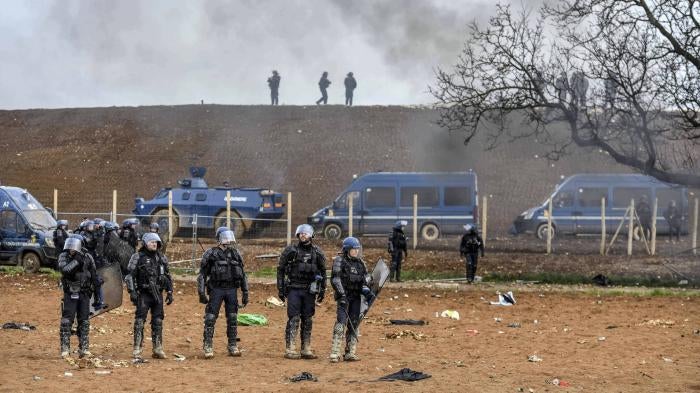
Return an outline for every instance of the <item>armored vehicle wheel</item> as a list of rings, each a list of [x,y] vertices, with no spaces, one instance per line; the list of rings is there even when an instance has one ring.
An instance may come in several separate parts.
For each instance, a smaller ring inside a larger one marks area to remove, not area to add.
[[[21,261],[21,265],[27,273],[35,273],[41,268],[41,263],[38,255],[32,252],[26,252],[23,256]]]
[[[236,240],[240,240],[244,234],[247,228],[245,220],[243,220],[240,214],[236,210],[231,210],[231,229],[234,233]],[[226,211],[220,211],[216,216],[214,220],[214,229],[227,225],[226,218]]]
[[[168,209],[161,209],[154,213],[152,218],[152,222],[156,222],[160,226],[162,234],[167,234],[171,231],[174,237],[179,229],[179,218],[178,214],[173,211],[172,228],[168,227]]]
[[[328,239],[334,239],[332,240],[340,239],[341,235],[342,235],[342,231],[339,225],[337,224],[332,223],[325,226],[323,232],[325,238]]]
[[[421,236],[424,240],[431,241],[438,239],[440,233],[439,229],[436,224],[431,223],[429,223],[422,226],[421,231]]]

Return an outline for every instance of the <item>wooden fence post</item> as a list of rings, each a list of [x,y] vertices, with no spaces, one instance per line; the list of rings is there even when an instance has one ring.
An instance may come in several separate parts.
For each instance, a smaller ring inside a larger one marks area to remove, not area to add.
[[[488,219],[487,215],[488,209],[488,200],[486,196],[483,197],[482,216],[482,239],[484,247],[485,247],[487,239],[487,229]]]
[[[288,191],[287,196],[287,245],[291,245],[291,241],[292,221],[292,193]]]
[[[418,209],[418,196],[417,194],[413,194],[413,249],[415,250],[417,247],[418,230],[417,225],[418,219],[417,221]]]
[[[635,210],[634,205],[634,199],[631,199],[630,206],[629,216],[628,229],[628,238],[627,255],[630,256],[632,255],[633,245],[633,237]]]
[[[606,236],[606,202],[604,196],[601,200],[601,235],[600,254],[605,256]]]
[[[551,254],[552,248],[552,236],[553,232],[552,223],[552,219],[553,209],[552,198],[550,198],[548,202],[548,209],[547,224],[548,222],[547,231],[547,254]]]
[[[655,255],[656,251],[657,223],[658,201],[658,198],[655,198],[652,210],[652,216],[651,239],[651,255]]]

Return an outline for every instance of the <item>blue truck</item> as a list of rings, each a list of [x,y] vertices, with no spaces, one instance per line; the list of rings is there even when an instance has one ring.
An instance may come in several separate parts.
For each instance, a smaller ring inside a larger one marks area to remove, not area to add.
[[[475,172],[464,172],[380,172],[368,173],[355,179],[331,204],[320,209],[307,218],[308,223],[314,227],[315,231],[322,232],[326,238],[337,239],[348,232],[348,196],[352,194],[353,214],[353,235],[385,235],[390,232],[395,220],[407,220],[406,232],[410,234],[413,230],[413,195],[418,195],[417,226],[419,235],[422,239],[432,241],[444,234],[462,234],[464,225],[478,223],[478,201],[477,178]]]
[[[0,264],[12,264],[24,267],[26,272],[35,272],[42,266],[54,266],[60,251],[55,249],[53,242],[53,232],[56,228],[57,224],[50,211],[43,207],[26,189],[8,186],[0,186]]]
[[[652,177],[639,174],[578,174],[565,178],[556,188],[552,195],[552,225],[555,236],[561,234],[600,234],[602,229],[601,199],[606,197],[606,232],[614,233],[622,220],[625,220],[624,214],[633,198],[637,204],[643,196],[653,205],[654,198],[658,198],[657,225],[657,233],[668,233],[669,229],[665,222],[663,213],[673,199],[682,213],[688,213],[688,189],[682,186],[662,182]],[[516,218],[511,229],[511,234],[534,233],[539,239],[546,239],[547,231],[548,198],[541,205],[526,210]],[[687,233],[687,221],[682,231]],[[622,231],[627,232],[627,224]]]
[[[231,226],[238,238],[248,231],[260,229],[269,225],[269,221],[253,221],[257,219],[280,219],[285,213],[284,195],[265,188],[242,188],[220,187],[210,188],[204,179],[206,168],[193,166],[190,170],[191,177],[179,180],[176,188],[161,188],[150,201],[140,197],[135,197],[135,206],[133,213],[144,223],[155,221],[163,228],[167,228],[168,222],[168,195],[172,190],[173,215],[174,213],[172,233],[175,234],[181,228],[193,228],[193,215],[198,215],[197,228],[212,229],[226,225],[227,191],[231,196]]]

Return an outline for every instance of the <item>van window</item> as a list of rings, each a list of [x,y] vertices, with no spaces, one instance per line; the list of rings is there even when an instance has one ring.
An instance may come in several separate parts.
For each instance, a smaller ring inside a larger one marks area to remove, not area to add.
[[[562,190],[557,193],[552,200],[553,207],[561,208],[572,207],[574,203],[574,193],[569,190]]]
[[[600,208],[602,198],[608,198],[608,188],[594,187],[582,187],[578,189],[578,207]]]
[[[439,192],[437,187],[401,187],[401,202],[400,206],[405,207],[413,206],[413,195],[417,193],[418,202],[418,206],[435,207],[439,206]]]
[[[360,196],[359,191],[352,191],[342,195],[342,196],[337,199],[336,204],[336,208],[339,209],[346,209],[348,208],[348,204],[347,202],[349,193],[350,194],[352,194],[353,204],[353,209],[354,209],[358,208],[359,204],[359,200]]]
[[[444,187],[444,206],[472,206],[472,195],[470,187]]]
[[[196,201],[205,201],[207,198],[207,194],[205,193],[197,193],[196,196]]]
[[[3,208],[9,208],[11,202],[9,197],[4,191],[0,190],[0,209]]]
[[[4,210],[0,212],[0,233],[4,236],[14,236],[19,234],[23,234],[27,232],[27,228],[25,223],[23,219],[18,215],[16,211],[12,210]]]
[[[394,207],[396,206],[395,193],[395,187],[372,187],[366,189],[366,208],[381,208]]]
[[[181,200],[189,200],[190,198],[191,193],[188,191],[187,191],[183,193],[181,198],[183,199]]]
[[[630,204],[630,200],[634,199],[636,206],[640,201],[642,196],[646,196],[647,202],[651,202],[651,189],[644,187],[634,187],[636,188],[628,187],[614,187],[613,190],[613,207],[620,208],[627,208]]]
[[[658,200],[658,212],[660,213],[665,211],[668,207],[671,200],[676,200],[676,206],[683,211],[684,209],[681,189],[661,188],[656,188],[656,197]]]

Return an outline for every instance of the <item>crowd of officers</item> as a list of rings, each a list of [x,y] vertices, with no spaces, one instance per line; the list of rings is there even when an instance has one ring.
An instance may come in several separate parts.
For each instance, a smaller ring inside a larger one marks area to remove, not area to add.
[[[270,90],[271,104],[272,106],[279,105],[279,90],[281,81],[281,77],[277,70],[273,70],[271,76],[267,78],[267,83]],[[345,106],[352,106],[353,104],[354,91],[358,86],[357,82],[354,76],[353,72],[349,72],[344,80],[345,94]],[[319,79],[318,86],[322,96],[316,101],[316,105],[324,104],[325,106],[328,102],[328,88],[331,86],[331,82],[328,77],[328,72],[324,71]]]

